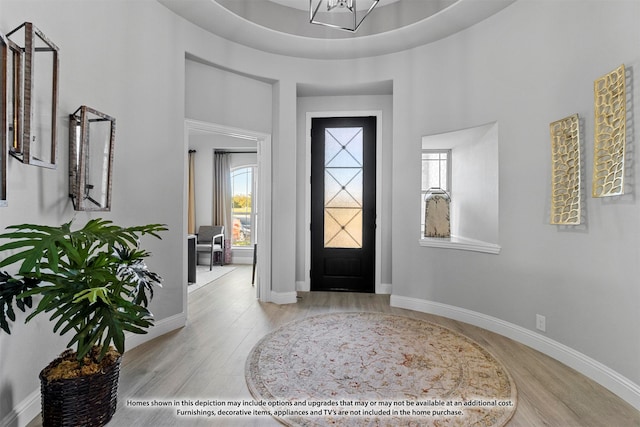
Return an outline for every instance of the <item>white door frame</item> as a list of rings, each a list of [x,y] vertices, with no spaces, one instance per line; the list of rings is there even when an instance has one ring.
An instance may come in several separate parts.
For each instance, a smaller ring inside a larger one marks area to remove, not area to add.
[[[259,243],[257,247],[257,274],[256,297],[263,302],[271,302],[271,200],[272,194],[271,181],[271,135],[263,133],[185,118],[185,160],[186,162],[190,134],[199,133],[207,133],[244,139],[253,141],[257,144],[258,176],[260,190],[257,195],[258,220],[257,231],[257,239]],[[185,173],[185,183],[187,180],[188,167]],[[186,214],[184,227],[186,231]]]
[[[300,291],[310,291],[311,250],[311,135],[311,126],[313,118],[335,117],[359,117],[376,116],[376,219],[375,242],[375,293],[385,293],[381,286],[382,256],[382,246],[381,248],[382,233],[381,224],[383,223],[381,215],[382,211],[382,110],[373,110],[371,111],[340,111],[306,112],[306,126],[305,133],[306,137],[305,148],[305,169],[307,177],[306,181],[305,202],[305,267],[303,289],[297,289]]]

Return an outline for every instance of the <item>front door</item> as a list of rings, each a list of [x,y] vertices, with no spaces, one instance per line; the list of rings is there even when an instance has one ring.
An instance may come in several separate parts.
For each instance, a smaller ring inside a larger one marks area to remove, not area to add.
[[[312,118],[311,138],[311,291],[339,291],[374,292],[376,205],[376,117],[338,117],[332,118]]]

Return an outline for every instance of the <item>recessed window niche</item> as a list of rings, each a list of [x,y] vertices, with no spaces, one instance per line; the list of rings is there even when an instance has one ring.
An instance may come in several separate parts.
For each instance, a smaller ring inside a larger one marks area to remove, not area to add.
[[[501,251],[498,242],[499,176],[498,149],[498,123],[494,122],[476,127],[422,137],[422,150],[434,150],[451,149],[451,209],[450,214],[451,238],[420,238],[420,246],[467,250],[497,254]]]

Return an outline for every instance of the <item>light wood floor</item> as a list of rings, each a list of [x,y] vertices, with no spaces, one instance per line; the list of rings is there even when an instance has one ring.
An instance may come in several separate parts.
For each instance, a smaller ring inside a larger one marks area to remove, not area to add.
[[[390,307],[388,295],[337,293],[300,293],[298,304],[280,305],[257,302],[254,289],[251,285],[251,267],[239,266],[236,270],[189,295],[189,321],[187,326],[146,343],[126,353],[122,363],[119,390],[119,408],[108,426],[280,426],[278,422],[270,418],[229,418],[177,417],[173,408],[134,408],[126,404],[129,399],[141,401],[196,399],[206,400],[251,399],[245,383],[244,368],[246,357],[254,345],[267,333],[287,322],[325,312],[350,311],[376,311],[392,313],[436,322],[471,337],[499,358],[511,373],[518,390],[518,407],[508,426],[599,427],[640,427],[640,412],[599,385],[564,365],[530,348],[509,339],[470,325],[437,316]],[[39,427],[41,423],[38,416],[28,427]]]

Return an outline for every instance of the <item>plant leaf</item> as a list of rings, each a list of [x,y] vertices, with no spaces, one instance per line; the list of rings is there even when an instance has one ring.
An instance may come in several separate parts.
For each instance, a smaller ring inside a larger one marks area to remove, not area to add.
[[[108,295],[108,288],[104,287],[95,287],[97,288],[92,288],[81,291],[75,294],[74,298],[73,303],[78,303],[85,299],[87,299],[91,303],[96,303],[99,299],[106,304],[111,304]]]
[[[82,228],[73,230],[71,221],[56,227],[32,224],[10,225],[0,238],[9,240],[0,246],[0,251],[10,251],[10,255],[0,261],[0,267],[18,264],[16,278],[0,273],[0,329],[10,333],[9,322],[16,319],[15,307],[23,311],[31,309],[26,321],[41,313],[48,313],[55,332],[64,335],[71,333],[70,345],[76,345],[79,358],[84,357],[94,345],[104,345],[99,355],[103,358],[111,342],[120,353],[124,351],[125,332],[143,334],[153,323],[152,315],[146,308],[153,297],[153,288],[161,283],[161,277],[148,269],[144,261],[151,254],[139,248],[141,236],[148,234],[159,239],[160,233],[168,229],[164,224],[153,224],[130,227],[121,227],[106,219],[97,218],[89,220]],[[34,308],[33,296],[41,297]]]

